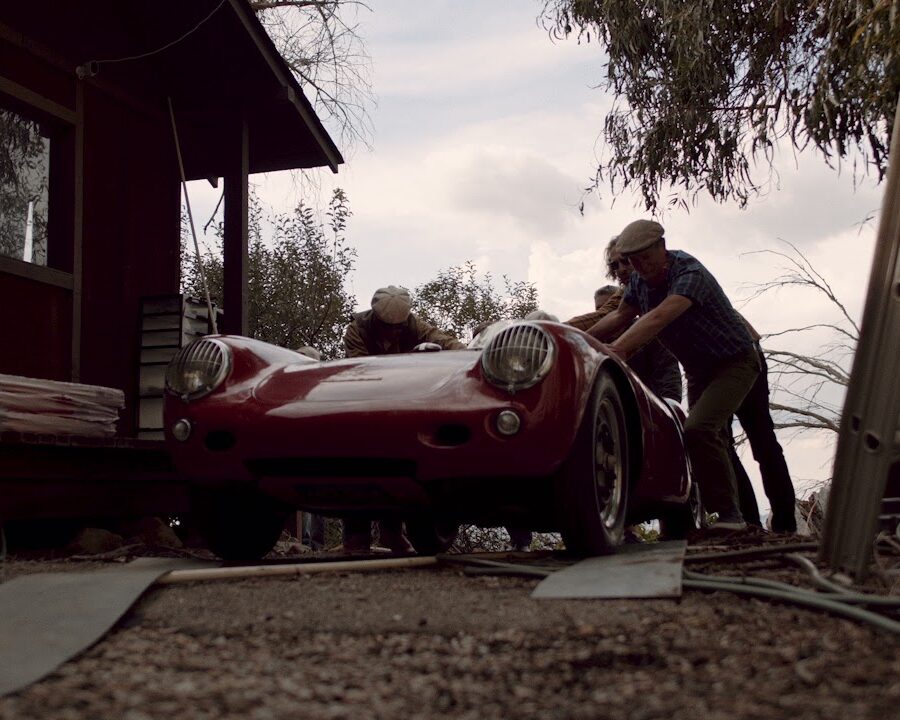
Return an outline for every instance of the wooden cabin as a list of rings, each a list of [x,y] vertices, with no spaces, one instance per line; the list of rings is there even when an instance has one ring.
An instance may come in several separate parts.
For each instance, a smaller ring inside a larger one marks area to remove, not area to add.
[[[0,353],[0,373],[117,388],[126,396],[115,439],[104,444],[121,450],[114,474],[128,476],[129,454],[148,453],[159,474],[165,466],[162,445],[136,440],[141,299],[179,293],[180,271],[181,177],[173,121],[187,179],[220,179],[224,183],[225,319],[221,332],[246,332],[248,174],[325,165],[336,171],[343,158],[281,56],[245,0],[78,0],[48,0],[5,4],[0,9]],[[14,438],[7,435],[0,439],[0,482],[23,483],[36,458],[21,442],[41,445],[40,458],[63,453],[58,479],[94,476],[79,465],[65,477],[67,451],[86,445],[75,438]],[[18,494],[0,490],[8,515]],[[31,497],[31,511],[44,502]],[[92,467],[105,468],[101,454]]]

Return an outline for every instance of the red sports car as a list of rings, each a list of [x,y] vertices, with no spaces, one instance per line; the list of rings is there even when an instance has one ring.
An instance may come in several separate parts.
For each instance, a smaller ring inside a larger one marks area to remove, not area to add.
[[[422,554],[446,550],[460,525],[505,526],[560,532],[568,549],[580,554],[602,554],[621,542],[625,524],[660,517],[671,534],[683,533],[700,522],[701,509],[684,450],[680,408],[657,398],[627,367],[590,336],[564,324],[541,321],[504,321],[487,328],[466,350],[430,352],[436,345],[413,353],[324,361],[241,336],[207,336],[182,349],[167,368],[165,422],[168,445],[179,473],[192,482],[210,547],[227,560],[249,560],[262,556],[274,545],[290,508],[332,516],[404,519],[412,545]]]

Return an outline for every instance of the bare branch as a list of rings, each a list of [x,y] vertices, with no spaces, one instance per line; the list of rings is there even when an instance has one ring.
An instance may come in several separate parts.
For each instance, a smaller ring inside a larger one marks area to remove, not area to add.
[[[822,429],[826,429],[838,433],[839,431],[839,425],[831,419],[819,414],[806,409],[789,406],[773,402],[769,402],[770,409],[777,411],[781,411],[797,415],[808,420],[795,420],[783,421],[776,423],[776,427],[786,428],[789,427],[798,427]]]

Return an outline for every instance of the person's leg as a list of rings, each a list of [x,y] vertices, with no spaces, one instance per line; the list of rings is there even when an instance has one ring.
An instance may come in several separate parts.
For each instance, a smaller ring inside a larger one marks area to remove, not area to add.
[[[513,550],[527,550],[530,546],[533,538],[531,530],[524,530],[516,528],[508,527],[506,529],[510,538],[510,544]]]
[[[725,364],[703,385],[697,385],[694,394],[699,390],[699,396],[689,412],[685,425],[685,441],[695,477],[698,482],[705,505],[710,511],[718,513],[720,522],[737,524],[742,522],[737,502],[736,480],[723,437],[722,430],[741,403],[755,380],[760,368],[755,353],[751,351]]]
[[[379,522],[379,543],[388,548],[394,553],[403,554],[415,553],[415,550],[404,533],[402,521],[397,519],[386,519]]]
[[[736,451],[731,421],[730,419],[723,430],[723,437],[727,450],[729,459],[735,475],[738,504],[743,519],[749,524],[760,527],[762,526],[757,499],[750,479]]]
[[[368,519],[352,518],[346,518],[343,522],[343,550],[350,553],[369,552],[371,543],[371,521]]]
[[[308,512],[304,514],[304,534],[307,540],[308,546],[313,550],[320,550],[324,549],[325,541],[325,520],[324,516]]]
[[[772,509],[772,530],[778,532],[796,532],[795,505],[795,493],[783,452],[776,435],[769,407],[769,389],[767,379],[767,367],[761,353],[762,371],[744,401],[738,409],[737,416],[747,436],[754,458],[759,465],[764,488]]]

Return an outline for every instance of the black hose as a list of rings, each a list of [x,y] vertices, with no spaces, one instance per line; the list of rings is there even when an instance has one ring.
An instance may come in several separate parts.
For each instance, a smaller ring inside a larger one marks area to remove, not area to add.
[[[851,619],[861,621],[896,634],[900,634],[900,622],[887,618],[875,613],[832,599],[802,590],[788,591],[721,580],[702,580],[684,579],[683,588],[712,591],[722,591],[783,601],[820,610]]]
[[[771,546],[730,551],[694,554],[688,554],[685,558],[684,563],[705,562],[726,559],[754,559],[760,556],[783,553],[814,550],[818,548],[818,543],[812,542],[804,542]]]
[[[716,582],[714,581],[732,582],[744,585],[769,588],[786,592],[809,592],[804,589],[787,583],[761,578],[746,576],[733,576],[709,575],[684,569],[683,574],[684,579]],[[848,591],[841,592],[828,592],[816,593],[816,596],[853,605],[866,605],[882,607],[889,609],[900,609],[900,597],[855,593]]]

